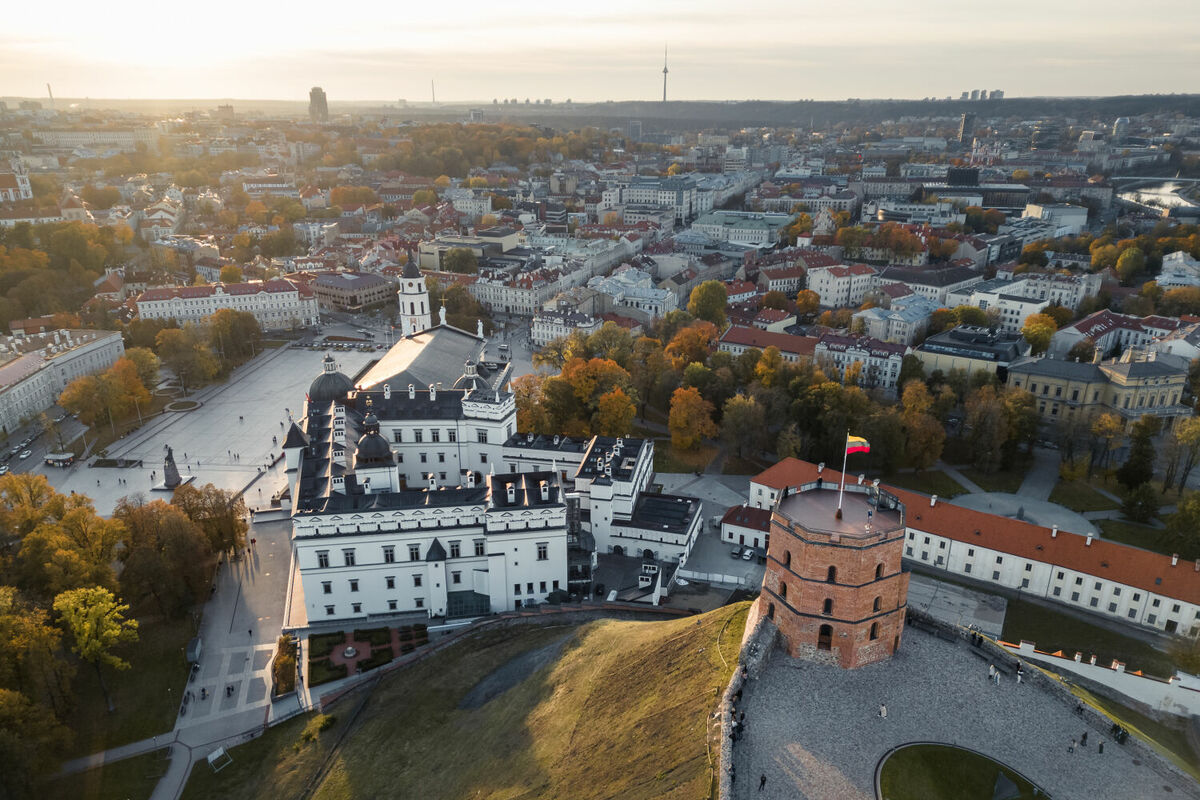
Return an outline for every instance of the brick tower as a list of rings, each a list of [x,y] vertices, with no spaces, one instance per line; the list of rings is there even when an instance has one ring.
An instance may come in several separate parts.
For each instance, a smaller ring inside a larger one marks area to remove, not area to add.
[[[773,510],[766,571],[758,611],[776,622],[790,655],[854,668],[888,658],[898,649],[903,631],[909,575],[901,570],[905,531],[903,506],[895,497],[871,483],[846,485],[840,519],[837,514],[839,474],[827,472],[828,481],[819,476],[812,482],[785,489]]]

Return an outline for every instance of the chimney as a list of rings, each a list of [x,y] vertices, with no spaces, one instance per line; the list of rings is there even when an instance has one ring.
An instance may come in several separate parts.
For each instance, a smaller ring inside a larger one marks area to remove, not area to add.
[[[544,480],[540,482],[540,495],[543,502],[549,502],[549,486],[548,481]]]
[[[436,473],[430,472],[428,474],[429,490],[435,490],[439,487],[437,487]]]
[[[415,399],[415,386],[411,382],[408,386],[408,393],[410,401]]]
[[[468,488],[475,488],[475,473],[473,470],[469,470],[467,474],[467,482],[466,484]]]
[[[1092,532],[1088,532],[1085,542],[1085,546],[1090,547],[1093,539],[1094,533]]]
[[[935,494],[933,494],[930,499],[930,507],[935,507],[937,502],[938,496]]]
[[[1171,566],[1173,567],[1177,565],[1179,559],[1179,555],[1177,553],[1173,553],[1171,559]]]
[[[1058,525],[1053,525],[1051,531],[1051,535],[1052,539],[1057,537],[1058,529]]]
[[[436,389],[434,384],[429,384],[429,398],[431,402],[436,400]]]
[[[508,504],[515,503],[516,497],[515,488],[512,483],[506,484],[506,496]]]

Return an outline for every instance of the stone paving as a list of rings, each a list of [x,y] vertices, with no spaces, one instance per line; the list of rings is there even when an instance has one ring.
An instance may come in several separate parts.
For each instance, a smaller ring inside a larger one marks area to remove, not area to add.
[[[908,627],[898,655],[889,661],[852,671],[791,659],[777,650],[761,677],[750,681],[739,708],[746,711],[746,733],[734,744],[734,798],[777,798],[781,800],[874,800],[875,767],[885,752],[899,744],[930,740],[973,748],[1023,773],[1058,800],[1121,798],[1200,798],[1196,785],[1169,781],[1107,738],[1107,731],[1089,730],[1089,746],[1068,754],[1068,745],[1085,731],[1084,721],[1050,692],[1006,678],[996,687],[987,681],[987,663],[969,652],[966,642],[948,642]],[[887,704],[887,719],[879,718],[879,703]],[[766,788],[758,792],[759,776],[767,775]],[[1105,740],[1104,754],[1098,754],[1096,744]]]

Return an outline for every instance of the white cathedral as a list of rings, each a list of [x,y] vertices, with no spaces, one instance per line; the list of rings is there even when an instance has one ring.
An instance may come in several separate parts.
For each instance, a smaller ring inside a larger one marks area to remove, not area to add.
[[[465,617],[508,611],[545,601],[550,594],[568,589],[568,503],[578,509],[596,550],[660,559],[683,561],[700,529],[700,504],[696,499],[644,494],[653,473],[653,442],[639,439],[535,437],[516,434],[516,403],[508,386],[511,364],[486,358],[482,324],[474,334],[446,325],[443,308],[434,327],[424,277],[411,263],[403,274],[399,295],[404,336],[355,382],[341,373],[330,354],[310,387],[303,416],[289,429],[284,444],[293,522],[293,556],[298,566],[308,623],[418,613],[433,617]]]

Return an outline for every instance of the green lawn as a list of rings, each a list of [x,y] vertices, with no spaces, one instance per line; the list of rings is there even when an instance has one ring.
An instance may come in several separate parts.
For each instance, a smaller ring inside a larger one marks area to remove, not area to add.
[[[1182,559],[1192,560],[1200,557],[1200,551],[1191,545],[1171,541],[1165,529],[1156,528],[1124,520],[1097,520],[1104,538],[1150,550],[1167,555],[1179,554]]]
[[[348,667],[344,664],[334,664],[327,659],[313,660],[309,659],[307,674],[304,678],[306,685],[312,687],[335,680],[344,678],[348,676]]]
[[[1146,642],[1025,600],[1009,600],[1002,635],[1004,641],[1015,644],[1024,639],[1034,642],[1039,650],[1050,652],[1062,650],[1067,657],[1072,657],[1075,652],[1083,652],[1085,660],[1093,654],[1098,655],[1098,663],[1108,664],[1114,658],[1126,663],[1128,671],[1139,670],[1162,677],[1169,677],[1176,670],[1167,654],[1154,648]]]
[[[193,635],[191,620],[164,620],[144,617],[139,619],[139,641],[121,646],[118,653],[132,665],[129,670],[119,671],[104,666],[104,678],[116,709],[111,715],[107,711],[95,670],[90,665],[80,664],[74,681],[77,709],[68,722],[76,733],[71,755],[90,754],[172,730],[188,674],[185,652],[186,644]]]
[[[1019,789],[1021,800],[1038,797],[1035,786],[1015,772],[996,761],[974,752],[946,745],[911,745],[898,750],[887,758],[880,773],[880,787],[882,796],[888,800],[991,800],[999,773],[1003,772]]]
[[[1083,481],[1059,481],[1054,488],[1048,499],[1052,502],[1057,503],[1077,512],[1101,511],[1119,509],[1120,505],[1099,492],[1091,485]]]
[[[734,667],[749,604],[741,603],[698,616],[659,622],[598,621],[581,626],[532,626],[479,633],[425,660],[383,678],[309,795],[302,794],[355,714],[353,697],[332,708],[336,723],[310,744],[301,740],[307,717],[271,729],[262,737],[230,751],[234,764],[214,776],[203,763],[195,769],[184,794],[185,800],[257,800],[265,796],[342,800],[376,797],[420,797],[424,800],[512,800],[548,797],[587,800],[602,798],[685,800],[712,796],[716,766],[706,746],[707,721]],[[512,665],[512,681],[501,681],[482,705],[459,705],[473,687],[524,654],[532,659]]]
[[[329,655],[339,645],[345,642],[345,634],[341,632],[334,633],[316,634],[308,637],[308,654],[309,658],[322,658]]]
[[[159,780],[166,772],[169,762],[164,749],[119,761],[69,776],[48,781],[42,788],[47,798],[70,798],[74,800],[145,800],[149,798]]]
[[[920,473],[910,472],[902,472],[881,478],[882,483],[893,485],[900,488],[932,495],[936,494],[943,499],[947,499],[967,493],[967,489],[943,471],[934,470]]]
[[[1105,697],[1098,696],[1074,685],[1071,690],[1085,702],[1103,711],[1131,733],[1148,742],[1179,767],[1200,781],[1200,753],[1196,753],[1189,744],[1186,733],[1181,729],[1165,725],[1123,704]]]
[[[655,441],[654,468],[656,472],[667,473],[683,473],[699,471],[706,469],[718,452],[718,448],[701,444],[688,451],[676,449],[668,439]]]
[[[987,473],[975,468],[965,468],[960,470],[967,479],[978,485],[987,492],[1008,493],[1016,493],[1024,481],[1025,475],[1025,470],[1001,470],[994,473]]]

